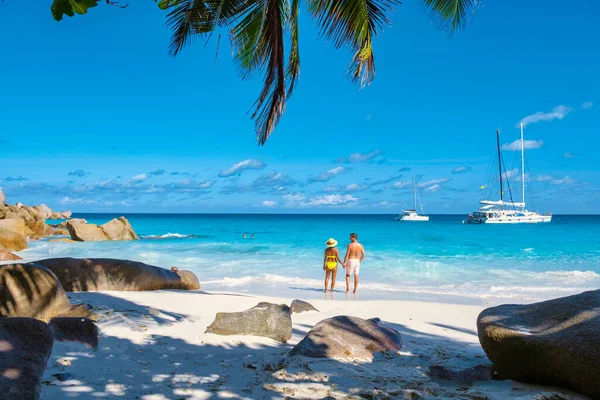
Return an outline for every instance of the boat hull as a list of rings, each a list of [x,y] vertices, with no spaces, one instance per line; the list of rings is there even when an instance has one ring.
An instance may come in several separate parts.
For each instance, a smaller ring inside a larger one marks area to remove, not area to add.
[[[429,216],[403,216],[397,220],[400,220],[398,221],[417,222],[428,222],[429,220]]]
[[[469,224],[477,224],[475,225],[484,224],[528,224],[547,223],[551,223],[552,215],[527,215],[525,216],[504,216],[500,217],[478,218],[469,218],[463,221],[464,223]]]

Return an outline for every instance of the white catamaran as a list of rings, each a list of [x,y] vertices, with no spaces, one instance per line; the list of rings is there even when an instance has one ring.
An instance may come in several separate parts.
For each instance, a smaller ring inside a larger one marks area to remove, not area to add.
[[[415,178],[413,175],[413,189],[414,205],[414,209],[410,210],[403,210],[403,214],[395,219],[398,221],[412,221],[425,222],[429,221],[429,216],[423,215],[417,213],[417,201],[418,193]],[[419,201],[421,208],[421,212],[424,213],[423,209],[422,204],[419,197]]]
[[[521,172],[522,194],[522,202],[505,201],[503,190],[503,178],[501,152],[499,136],[499,132],[496,130],[499,172],[500,192],[500,199],[495,201],[487,200],[480,200],[482,207],[468,216],[464,223],[473,224],[495,224],[546,223],[551,222],[552,214],[541,214],[537,212],[526,210],[525,197],[524,145],[523,125],[521,122]],[[505,183],[509,186],[508,176]]]

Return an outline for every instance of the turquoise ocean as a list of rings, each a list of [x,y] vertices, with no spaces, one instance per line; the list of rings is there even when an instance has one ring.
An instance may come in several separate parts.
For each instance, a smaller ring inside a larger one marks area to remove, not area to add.
[[[360,242],[366,247],[367,256],[361,268],[361,283],[357,299],[389,299],[436,300],[478,304],[497,302],[527,302],[571,294],[600,287],[600,216],[555,215],[550,224],[489,226],[461,224],[465,215],[432,215],[429,223],[396,222],[393,215],[273,215],[213,214],[125,214],[140,237],[140,241],[122,242],[51,243],[46,240],[35,241],[21,255],[27,260],[55,257],[106,257],[136,260],[163,267],[175,266],[195,272],[201,281],[203,290],[237,292],[307,298],[322,298],[322,259],[325,243],[330,237],[337,238],[342,256],[351,231],[358,233]],[[112,214],[75,214],[91,223],[103,223],[116,216]],[[345,300],[344,274],[339,274],[334,299]]]

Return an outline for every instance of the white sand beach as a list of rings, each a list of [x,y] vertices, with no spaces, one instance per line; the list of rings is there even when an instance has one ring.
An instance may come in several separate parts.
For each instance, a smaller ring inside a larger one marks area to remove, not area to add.
[[[56,343],[43,380],[41,399],[81,399],[114,398],[151,400],[166,399],[206,399],[229,398],[258,399],[346,399],[350,398],[385,399],[395,398],[418,399],[443,398],[472,399],[582,399],[586,397],[565,390],[518,383],[510,380],[492,380],[462,383],[429,377],[430,365],[441,365],[453,369],[462,369],[490,363],[479,344],[476,329],[476,319],[483,306],[401,301],[360,301],[346,300],[343,293],[336,294],[341,300],[324,300],[310,301],[320,312],[293,313],[293,337],[285,346],[271,339],[249,336],[221,336],[203,333],[219,312],[243,311],[262,301],[291,304],[292,298],[277,298],[230,293],[157,291],[153,292],[119,292],[69,293],[73,303],[89,303],[101,316],[98,325],[101,331],[99,348],[94,350],[77,343]],[[379,317],[385,325],[401,331],[404,347],[396,354],[381,355],[372,360],[343,360],[292,358],[287,353],[319,320],[338,315],[348,315],[366,318]]]

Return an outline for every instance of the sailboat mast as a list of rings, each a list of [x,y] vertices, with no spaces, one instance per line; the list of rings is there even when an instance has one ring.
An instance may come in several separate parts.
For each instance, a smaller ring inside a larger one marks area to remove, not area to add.
[[[525,182],[524,161],[524,140],[523,127],[523,123],[520,124],[521,136],[521,164],[522,180],[521,178],[522,184],[522,199],[523,209],[525,209]]]
[[[413,175],[413,187],[414,205],[414,209],[416,213],[417,211],[417,205],[416,200],[417,202],[416,195],[416,185],[415,178]]]
[[[502,173],[501,156],[501,152],[499,136],[499,130],[496,131],[497,139],[497,143],[498,161],[499,171],[500,191],[500,200],[503,201],[503,184]]]

